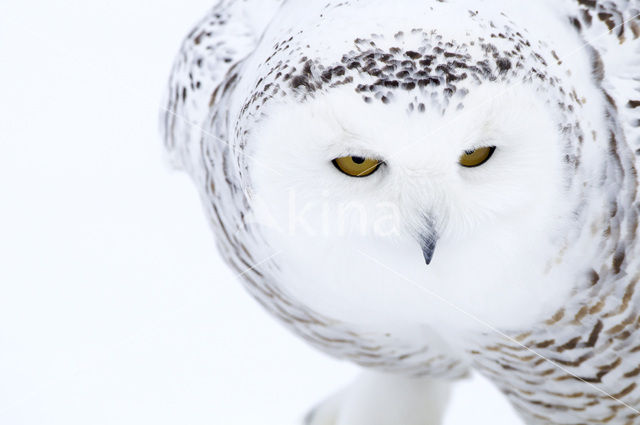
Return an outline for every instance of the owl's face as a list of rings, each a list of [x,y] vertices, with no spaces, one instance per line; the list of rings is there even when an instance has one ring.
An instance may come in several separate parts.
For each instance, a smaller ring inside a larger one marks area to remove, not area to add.
[[[557,87],[566,82],[549,80],[559,69],[538,80],[543,56],[531,54],[530,68],[514,69],[515,61],[509,63],[512,79],[488,78],[480,84],[469,78],[453,90],[464,97],[463,103],[454,95],[446,98],[443,86],[435,87],[429,96],[409,85],[408,90],[394,90],[392,101],[367,93],[367,85],[357,85],[368,56],[364,53],[356,59],[364,62],[350,80],[342,76],[330,90],[316,92],[309,78],[287,83],[312,92],[302,100],[291,95],[268,103],[246,146],[252,166],[250,200],[265,239],[279,256],[279,284],[302,304],[336,320],[396,331],[412,324],[418,333],[421,326],[493,326],[511,328],[526,326],[553,314],[567,297],[578,273],[584,269],[584,258],[567,248],[567,231],[572,228],[574,202],[569,190],[576,165],[573,156],[578,130],[567,114],[589,115],[589,122],[602,121],[599,104],[588,105],[592,115],[576,110],[584,105],[567,106],[568,93],[557,94]],[[487,49],[475,51],[478,67],[490,64],[500,76],[503,58]],[[572,77],[579,92],[593,86],[590,75]],[[588,54],[572,58],[588,70]],[[454,67],[458,60],[445,52],[441,60]],[[518,51],[510,41],[504,41],[504,52]],[[523,84],[522,71],[534,77]],[[457,76],[472,68],[454,70]],[[432,73],[435,64],[424,63]]]
[[[301,104],[285,104],[274,108],[256,132],[261,138],[254,151],[253,198],[269,244],[287,260],[283,275],[290,293],[321,313],[347,321],[395,322],[404,320],[432,322],[451,318],[451,308],[436,297],[441,297],[483,320],[514,325],[514,317],[527,321],[549,310],[568,288],[559,288],[554,267],[564,237],[559,230],[568,217],[562,136],[551,113],[529,87],[506,87],[487,84],[470,94],[463,109],[444,113],[409,113],[401,105],[367,104],[345,90]]]

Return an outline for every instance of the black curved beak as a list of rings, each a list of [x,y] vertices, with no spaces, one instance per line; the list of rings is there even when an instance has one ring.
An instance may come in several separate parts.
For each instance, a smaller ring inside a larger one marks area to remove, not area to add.
[[[418,237],[418,241],[421,246],[426,265],[430,265],[431,264],[439,237],[437,230],[436,231],[437,226],[436,221],[433,216],[429,214],[425,214],[423,227],[419,230]]]
[[[427,265],[431,265],[430,264],[433,258],[438,238],[436,234],[434,234],[424,237],[421,244],[424,258]]]

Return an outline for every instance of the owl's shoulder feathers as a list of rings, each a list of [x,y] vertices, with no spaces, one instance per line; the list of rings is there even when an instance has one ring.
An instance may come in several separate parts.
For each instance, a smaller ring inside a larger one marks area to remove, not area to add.
[[[193,28],[183,42],[172,69],[161,112],[160,123],[164,143],[172,165],[189,170],[192,166],[192,156],[199,154],[192,151],[201,137],[210,108],[204,107],[214,102],[216,90],[226,78],[230,70],[236,66],[255,49],[264,30],[284,0],[221,0]]]

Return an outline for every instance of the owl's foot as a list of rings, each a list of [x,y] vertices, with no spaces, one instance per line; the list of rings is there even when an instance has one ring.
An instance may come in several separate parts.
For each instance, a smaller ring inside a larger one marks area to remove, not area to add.
[[[335,395],[310,412],[305,419],[304,425],[441,425],[444,412],[449,399],[451,383],[427,378],[409,378],[391,375],[375,373],[365,373],[349,387]]]

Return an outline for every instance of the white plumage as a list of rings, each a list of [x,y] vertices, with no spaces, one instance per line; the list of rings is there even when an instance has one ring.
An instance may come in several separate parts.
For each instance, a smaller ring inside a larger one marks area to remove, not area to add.
[[[528,424],[639,423],[640,393],[640,317],[635,285],[640,276],[638,249],[637,152],[640,147],[640,8],[637,1],[549,0],[535,2],[488,0],[315,1],[223,0],[187,36],[173,70],[163,120],[165,143],[174,160],[191,174],[201,193],[222,253],[260,303],[306,340],[330,354],[409,379],[373,374],[365,387],[380,386],[377,392],[358,386],[327,404],[308,423],[360,424],[437,423],[435,395],[447,392],[439,386],[475,368],[489,377],[506,393]],[[347,176],[338,159],[352,165],[376,163],[365,178]],[[465,165],[484,151],[484,161]],[[398,416],[380,413],[392,409]]]

